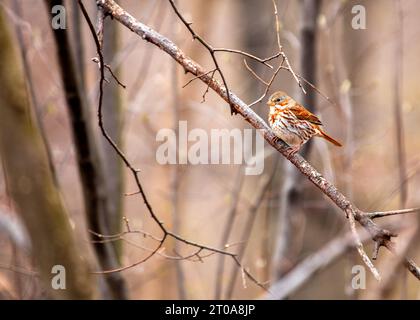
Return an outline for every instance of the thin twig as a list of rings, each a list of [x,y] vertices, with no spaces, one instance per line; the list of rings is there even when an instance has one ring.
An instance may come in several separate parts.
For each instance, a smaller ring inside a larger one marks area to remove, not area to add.
[[[364,250],[361,240],[356,228],[355,221],[354,212],[350,211],[347,212],[347,213],[350,225],[350,228],[354,238],[357,250],[362,258],[362,259],[374,276],[376,280],[380,281],[381,277],[378,271],[373,264]]]
[[[298,84],[304,94],[307,94],[300,80],[300,79],[294,71],[289,61],[287,56],[284,52],[282,48],[280,37],[280,25],[277,6],[275,0],[272,0],[273,6],[274,7],[275,25],[277,44],[279,52],[279,56],[281,56],[282,60],[280,64],[271,77],[270,81],[266,82],[260,77],[249,67],[245,60],[245,65],[248,70],[260,81],[265,84],[265,89],[263,95],[247,106],[251,107],[256,104],[261,102],[267,95],[277,75],[282,68],[290,72]],[[283,66],[285,62],[286,66]]]
[[[104,64],[104,66],[110,73],[113,78],[117,83],[119,85],[123,88],[126,89],[126,85],[123,84],[118,78],[113,71],[110,65],[108,64]],[[92,58],[92,61],[98,64],[99,68],[100,66],[99,59],[97,57],[93,57],[95,58]]]
[[[283,58],[283,62],[285,62],[287,67],[288,67],[289,71],[293,76],[295,80],[298,84],[304,94],[306,94],[306,92],[301,82],[292,68],[287,57],[282,48],[281,42],[280,39],[280,26],[278,12],[277,6],[275,0],[272,0],[273,5],[276,24],[276,30],[277,44],[280,51],[281,55]]]
[[[111,65],[106,64],[104,65],[107,70],[108,68],[108,72],[109,71],[111,75],[117,83],[119,85],[123,88],[126,89],[126,85],[123,84],[118,78],[115,74],[110,66]]]
[[[295,73],[298,78],[308,85],[316,92],[331,104],[335,106],[336,104],[330,97],[325,94],[317,87],[312,83],[297,73]],[[268,82],[263,79],[250,67],[245,59],[244,60],[244,64],[246,68],[255,78],[261,82],[266,86],[268,86]],[[286,66],[281,66],[281,70],[282,69],[289,71],[291,70]]]
[[[194,31],[195,30],[191,27],[192,23],[186,21],[182,14],[181,14],[173,0],[169,0],[170,3],[174,11],[179,18],[190,32],[194,40],[198,40],[208,51],[212,59],[216,69],[222,79],[225,88],[223,89],[226,91],[226,95],[228,99],[227,101],[230,107],[231,111],[231,115],[236,114],[236,110],[232,107],[231,103],[229,90],[227,84],[225,77],[220,67],[215,55],[216,52],[213,47]]]
[[[206,98],[207,93],[208,93],[210,88],[208,84],[206,88],[206,89],[202,95],[202,98],[201,103],[204,103]],[[211,74],[211,75],[212,80],[215,74],[216,70],[214,70]]]
[[[281,56],[281,52],[279,52],[267,58],[263,59],[249,53],[239,50],[224,48],[213,48],[214,52],[222,52],[235,53],[251,59],[261,63],[266,66],[272,69],[273,69],[273,66],[267,63],[268,62],[277,58]]]
[[[158,242],[162,242],[162,239],[142,230],[135,230],[127,229],[129,230],[125,231],[115,234],[111,235],[107,235],[96,232],[92,230],[88,230],[89,233],[91,233],[99,238],[106,239],[110,239],[111,241],[114,239],[119,239],[128,234],[139,234],[143,236],[145,238],[149,238],[154,240]],[[128,223],[127,221],[125,225],[129,228]]]
[[[379,212],[374,212],[366,213],[367,217],[368,217],[373,220],[374,219],[382,217],[390,216],[394,215],[398,215],[403,214],[420,212],[420,207],[417,208],[405,209],[389,211]]]
[[[191,79],[185,84],[181,87],[184,88],[187,86],[195,80],[199,79],[205,75],[207,75],[215,72],[216,70],[217,72],[217,69],[214,69],[210,70],[200,75],[196,76]]]
[[[246,68],[256,79],[263,83],[266,87],[269,86],[269,83],[262,79],[248,64],[245,58],[243,61]]]
[[[283,62],[281,63],[277,69],[276,69],[271,78],[267,84],[263,94],[256,100],[248,105],[248,108],[250,108],[256,104],[262,102],[262,101],[267,95],[275,79],[279,72],[283,67]]]

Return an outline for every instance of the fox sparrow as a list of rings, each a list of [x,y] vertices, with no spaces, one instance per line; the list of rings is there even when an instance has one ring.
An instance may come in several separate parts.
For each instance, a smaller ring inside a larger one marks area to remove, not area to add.
[[[280,91],[276,91],[268,100],[267,105],[270,107],[268,120],[271,127],[276,136],[285,142],[290,146],[289,153],[294,154],[301,148],[301,146],[314,136],[321,137],[337,146],[341,146],[343,145],[325,133],[320,127],[322,124],[318,117],[313,114],[299,104],[292,98],[284,92]]]

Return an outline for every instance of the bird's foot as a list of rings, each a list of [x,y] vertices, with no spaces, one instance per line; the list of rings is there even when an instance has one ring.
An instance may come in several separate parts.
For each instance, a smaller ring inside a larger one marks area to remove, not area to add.
[[[272,139],[273,144],[277,144],[281,139],[278,137],[276,136],[275,135]]]
[[[290,157],[296,154],[300,149],[301,145],[296,145],[294,146],[288,146],[290,147],[286,150],[286,154]]]

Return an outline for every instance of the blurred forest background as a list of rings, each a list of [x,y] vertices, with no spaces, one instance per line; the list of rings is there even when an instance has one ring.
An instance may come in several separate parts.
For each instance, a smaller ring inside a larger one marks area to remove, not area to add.
[[[101,135],[97,124],[98,64],[91,61],[96,55],[95,44],[76,1],[65,1],[67,29],[54,38],[47,0],[0,0],[0,146],[2,162],[0,169],[0,297],[4,299],[69,298],[190,299],[251,299],[263,296],[264,291],[247,278],[229,257],[205,252],[201,258],[179,259],[197,250],[172,238],[149,260],[118,273],[103,275],[89,273],[134,264],[149,255],[157,243],[150,237],[132,232],[115,241],[103,241],[87,230],[109,235],[129,230],[140,230],[161,238],[161,230],[150,217],[140,195],[123,195],[137,191],[133,177]],[[206,87],[199,80],[181,88],[191,78],[169,56],[109,18],[105,21],[104,48],[105,61],[127,87],[123,89],[106,73],[104,104],[105,125],[134,167],[140,169],[139,176],[153,209],[168,229],[191,241],[219,248],[229,243],[229,251],[239,253],[244,267],[262,283],[281,281],[293,272],[300,283],[286,282],[286,299],[420,299],[420,282],[402,266],[400,258],[382,250],[375,264],[384,279],[379,284],[366,269],[366,290],[353,290],[352,285],[352,266],[363,264],[350,239],[325,247],[331,241],[346,239],[349,228],[343,213],[267,143],[264,173],[258,176],[246,176],[241,165],[159,165],[156,160],[156,133],[163,128],[176,128],[179,120],[188,120],[188,128],[218,129],[249,128],[240,116],[231,116],[228,105],[210,90],[201,104]],[[418,75],[420,68],[420,2],[415,0],[347,1],[277,0],[281,28],[280,34],[283,47],[295,71],[314,83],[332,103],[307,86],[308,96],[304,96],[289,72],[281,70],[271,90],[282,89],[320,116],[328,132],[344,144],[344,148],[334,148],[316,138],[304,151],[305,157],[362,210],[379,211],[420,206],[420,95]],[[177,6],[198,33],[215,47],[239,49],[266,58],[276,52],[276,35],[272,0],[178,0]],[[166,0],[119,0],[119,4],[139,20],[172,40],[191,57],[209,70],[213,68],[210,54],[188,32]],[[246,102],[251,103],[263,93],[265,87],[244,67],[243,56],[222,52],[217,55],[230,89]],[[420,262],[418,222],[420,215],[413,213],[380,220],[400,235],[395,240],[403,253]],[[67,290],[50,290],[51,264],[66,260]],[[64,71],[66,84],[76,82],[84,99],[68,106],[62,76]],[[366,29],[352,29],[353,5],[363,5],[366,9]],[[269,78],[271,70],[251,60],[247,61],[264,80]],[[252,107],[265,120],[268,112],[265,102]],[[95,1],[84,1],[91,18],[96,21]],[[71,53],[75,64],[68,62],[64,54],[56,55],[57,47]],[[372,253],[372,242],[365,238],[367,253]],[[91,163],[82,156],[89,148]],[[69,47],[64,42],[62,33],[68,34]],[[315,254],[319,260],[306,260]]]

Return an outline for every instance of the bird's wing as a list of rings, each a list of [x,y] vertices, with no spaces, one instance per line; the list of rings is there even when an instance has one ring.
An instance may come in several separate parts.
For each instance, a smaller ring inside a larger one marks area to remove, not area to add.
[[[305,120],[317,125],[322,125],[320,119],[305,108],[302,106],[298,104],[293,105],[295,106],[290,107],[290,109],[297,118],[301,120]]]

